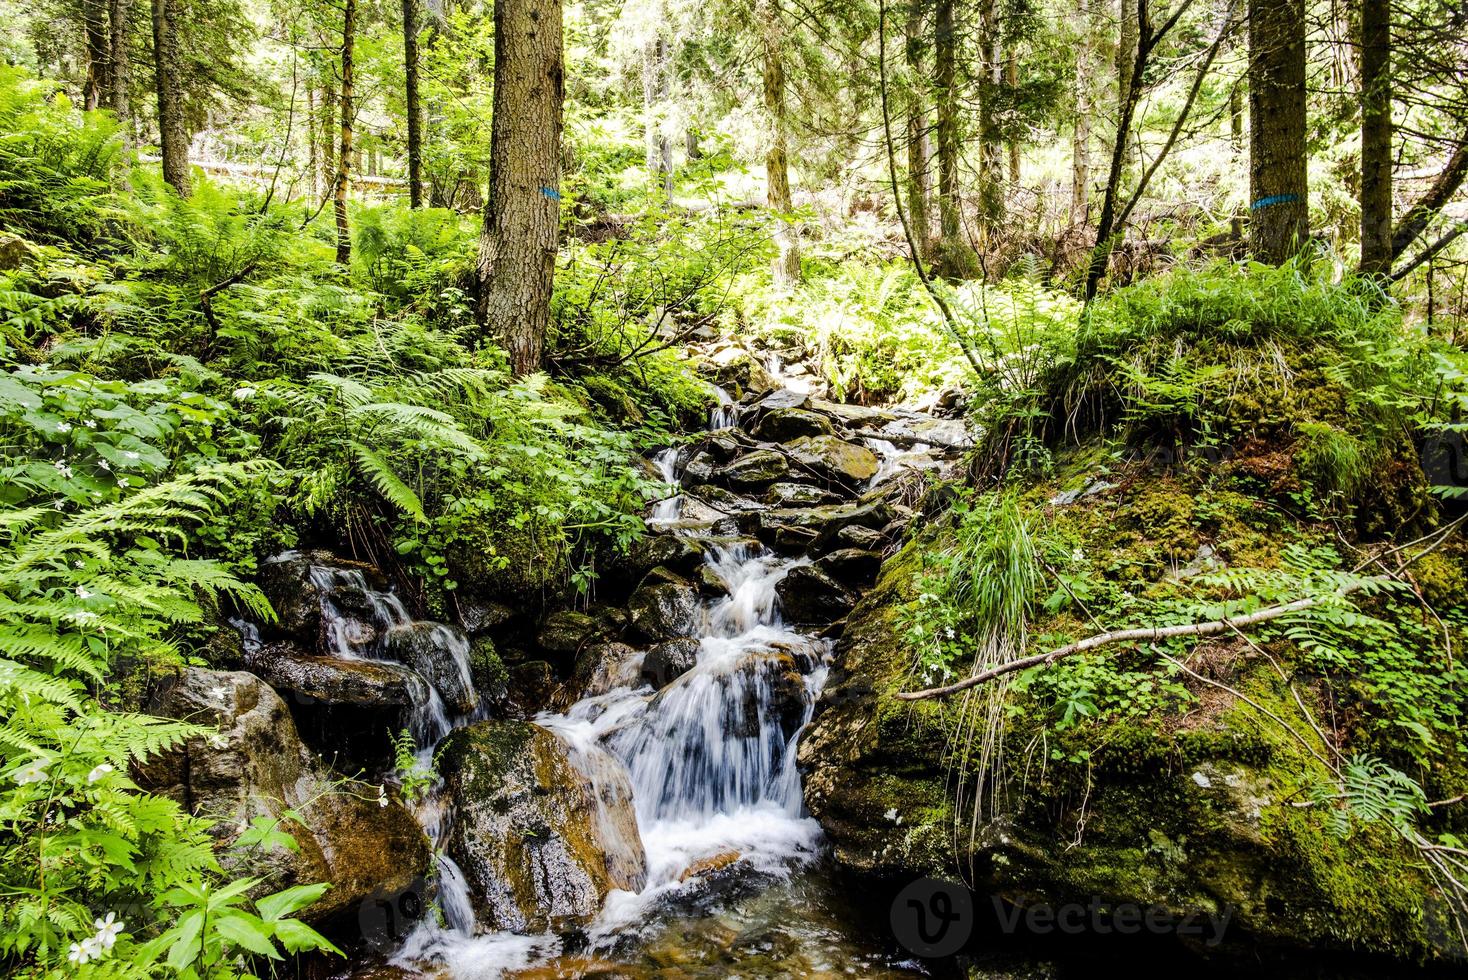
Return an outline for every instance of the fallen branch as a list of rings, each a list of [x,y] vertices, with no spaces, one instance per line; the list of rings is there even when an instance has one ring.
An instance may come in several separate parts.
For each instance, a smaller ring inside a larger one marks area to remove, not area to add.
[[[899,692],[894,696],[900,700],[918,700],[948,696],[982,684],[1001,676],[1050,663],[1062,658],[1116,642],[1155,641],[1184,636],[1209,636],[1275,619],[1318,605],[1323,599],[1317,597],[1309,597],[1285,604],[1269,607],[1238,617],[1227,617],[1208,622],[1161,627],[1137,628],[1102,633],[1044,653],[1018,659],[976,674],[950,685],[911,692]]]

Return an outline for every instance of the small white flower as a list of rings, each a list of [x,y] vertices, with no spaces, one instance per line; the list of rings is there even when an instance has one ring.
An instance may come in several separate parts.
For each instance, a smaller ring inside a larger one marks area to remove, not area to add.
[[[103,948],[111,949],[126,922],[115,920],[115,913],[109,912],[105,919],[98,919],[94,921],[94,926],[98,931],[96,938]]]
[[[94,769],[90,771],[87,777],[87,782],[91,784],[95,783],[101,779],[108,773],[114,771],[114,767],[106,763],[97,765]],[[109,921],[111,918],[111,913],[109,913]]]
[[[17,784],[24,785],[46,781],[48,777],[46,770],[50,763],[47,759],[36,759],[17,770],[13,777]]]
[[[68,954],[68,961],[72,963],[80,965],[89,962],[92,957],[90,950],[82,944],[72,943]]]
[[[65,460],[57,460],[54,464],[57,471],[66,479],[71,479],[73,475],[73,471],[69,465]]]
[[[946,627],[944,631],[947,638],[951,640],[956,638],[955,630],[951,627]]]
[[[84,426],[89,429],[94,429],[98,426],[95,420],[88,419],[83,422]]]
[[[72,428],[72,426],[69,422],[61,421],[63,422],[58,422],[57,427],[58,432],[63,433],[69,432]]]
[[[100,459],[99,464],[100,468],[106,471],[111,471],[111,467],[109,462],[105,459]]]
[[[894,808],[889,808],[884,815],[885,819],[896,822],[899,820],[898,811]]]
[[[94,936],[82,941],[81,948],[88,957],[92,959],[99,959],[103,957],[104,953],[104,948],[100,938]]]
[[[381,808],[385,808],[389,805],[389,801],[387,797],[383,796],[384,797],[379,797],[378,801]]]
[[[80,585],[75,588],[75,593],[77,597],[84,600],[93,597],[94,593]]]
[[[1077,547],[1073,552],[1071,557],[1073,562],[1080,562],[1085,560],[1085,555],[1083,550]]]
[[[211,693],[213,697],[221,701],[227,701],[229,692],[228,689],[222,686],[217,686],[212,689]]]
[[[58,498],[54,503],[54,508],[59,511],[64,509],[65,503],[66,503],[64,499]]]
[[[73,564],[75,568],[80,569],[84,567],[84,562],[78,559],[79,560],[75,560]]]
[[[255,394],[255,389],[248,387],[241,387],[233,391],[233,397],[237,400],[243,401],[249,398]]]

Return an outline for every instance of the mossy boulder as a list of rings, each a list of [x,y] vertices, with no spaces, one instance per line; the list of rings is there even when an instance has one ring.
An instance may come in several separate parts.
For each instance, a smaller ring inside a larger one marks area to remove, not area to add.
[[[650,572],[628,601],[627,610],[630,625],[639,635],[653,642],[693,635],[699,622],[701,607],[698,590],[691,582],[666,568],[660,566]]]
[[[879,470],[879,461],[872,451],[863,446],[845,441],[833,435],[817,435],[797,439],[786,446],[790,456],[810,472],[830,481],[855,487],[874,477]]]
[[[301,914],[309,921],[321,921],[349,909],[373,895],[399,893],[427,870],[431,857],[430,844],[411,813],[391,791],[336,775],[301,743],[289,709],[272,688],[253,674],[188,668],[158,692],[151,707],[153,713],[218,727],[217,733],[158,754],[135,768],[139,785],[181,801],[194,813],[214,821],[211,832],[219,843],[221,861],[234,872],[262,879],[257,891],[262,894],[299,884],[327,881],[332,886],[320,900]],[[295,837],[299,850],[253,848],[244,854],[231,851],[228,845],[260,816],[281,821],[281,829]],[[288,818],[287,811],[299,812],[305,823]]]
[[[912,544],[886,563],[877,584],[850,615],[825,690],[799,750],[808,807],[830,836],[836,861],[850,870],[895,878],[960,873],[979,888],[1020,905],[1099,901],[1160,907],[1176,917],[1227,914],[1231,923],[1225,944],[1239,951],[1265,946],[1283,950],[1333,949],[1366,952],[1413,961],[1449,959],[1456,951],[1444,904],[1413,850],[1384,822],[1355,824],[1343,835],[1333,832],[1330,808],[1301,804],[1321,767],[1297,741],[1259,711],[1260,706],[1301,733],[1313,727],[1266,661],[1239,660],[1231,685],[1249,700],[1209,687],[1186,716],[1126,718],[1056,732],[1022,709],[1006,714],[1006,786],[994,813],[977,822],[954,805],[953,752],[976,752],[960,701],[900,702],[892,695],[909,684],[914,652],[907,647],[900,608],[915,598],[913,583],[920,546]],[[1044,746],[1041,758],[1015,747]]]
[[[636,828],[628,793],[602,792],[571,763],[566,746],[549,730],[521,721],[488,721],[457,730],[438,748],[437,765],[456,813],[446,848],[466,874],[480,921],[493,928],[523,933],[569,929],[586,924],[598,913],[607,894],[615,888],[636,889],[645,870],[639,838],[635,855],[627,853],[629,842],[611,839],[603,827]],[[626,812],[603,813],[605,806]]]

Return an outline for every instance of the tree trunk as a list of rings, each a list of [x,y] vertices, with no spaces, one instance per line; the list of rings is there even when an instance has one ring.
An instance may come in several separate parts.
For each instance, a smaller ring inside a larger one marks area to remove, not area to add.
[[[768,207],[777,214],[775,232],[777,251],[773,266],[774,279],[777,285],[788,285],[799,281],[801,276],[799,250],[794,228],[784,216],[793,210],[788,170],[787,113],[785,90],[783,25],[777,0],[758,0],[757,9],[763,36],[763,101],[770,125],[770,142],[766,157]]]
[[[488,333],[505,345],[514,374],[523,375],[540,369],[549,314],[559,233],[559,190],[563,93],[562,12],[559,0],[498,0],[494,6],[495,50],[490,187],[479,251],[480,321]]]
[[[84,49],[87,63],[83,91],[83,106],[88,112],[102,107],[110,97],[111,88],[110,69],[110,49],[107,26],[107,0],[83,0],[81,7],[83,21]]]
[[[1090,179],[1090,165],[1092,58],[1093,37],[1089,6],[1090,0],[1076,0],[1077,26],[1079,33],[1076,61],[1076,113],[1072,143],[1072,173],[1070,219],[1072,225],[1084,225],[1088,218]]]
[[[1251,146],[1250,185],[1250,245],[1256,259],[1273,264],[1281,264],[1303,248],[1309,237],[1306,126],[1305,0],[1249,0],[1249,86]]]
[[[687,160],[694,161],[702,159],[703,154],[698,130],[690,126],[685,133],[685,151]]]
[[[970,253],[962,237],[958,171],[959,144],[956,63],[957,38],[953,0],[937,0],[935,11],[934,44],[936,95],[936,135],[939,177],[938,185],[939,227],[938,262],[940,273],[949,278],[961,278],[971,271]]]
[[[645,162],[650,178],[661,187],[665,197],[671,199],[673,191],[672,174],[672,149],[671,142],[665,130],[663,116],[668,98],[667,59],[667,42],[662,36],[648,39],[644,46],[642,72],[644,107]],[[660,16],[655,19],[660,23]]]
[[[978,224],[981,242],[1001,226],[1004,209],[1003,182],[1003,151],[996,115],[996,97],[1002,85],[1003,65],[1000,57],[997,0],[980,0],[980,50],[979,119],[980,151],[977,200]]]
[[[1244,157],[1244,138],[1243,134],[1244,112],[1243,83],[1238,81],[1231,87],[1229,97],[1230,140],[1234,164],[1242,169]],[[1242,241],[1244,234],[1244,220],[1241,213],[1235,213],[1230,222],[1231,236],[1236,241]]]
[[[1123,108],[1131,97],[1140,33],[1140,12],[1138,0],[1119,0],[1119,30],[1116,65],[1117,92],[1116,96],[1117,120],[1121,117]],[[1127,149],[1131,150],[1128,140]]]
[[[344,266],[350,263],[351,243],[347,209],[347,202],[353,157],[353,104],[354,54],[357,6],[356,0],[345,0],[341,57],[341,86],[339,95],[340,117],[340,143],[334,192],[334,212],[337,235],[336,262]]]
[[[107,96],[109,106],[123,126],[124,138],[130,142],[130,110],[128,94],[129,71],[128,66],[128,25],[130,13],[130,0],[109,0],[108,26],[109,66],[110,91]]]
[[[1392,257],[1392,146],[1390,1],[1386,0],[1361,0],[1360,15],[1361,152],[1360,225],[1361,245],[1360,272],[1370,275],[1384,275],[1390,272]]]
[[[416,209],[422,207],[421,153],[421,110],[418,86],[419,61],[418,44],[418,0],[402,0],[403,31],[405,70],[405,97],[407,140],[407,175],[410,207]]]
[[[922,259],[931,260],[933,248],[931,221],[931,182],[927,111],[923,97],[923,12],[920,0],[911,0],[906,27],[905,58],[909,74],[907,118],[907,204],[911,233]]]
[[[152,11],[157,109],[163,177],[184,198],[191,194],[191,174],[188,159],[189,140],[183,111],[176,27],[177,7],[175,0],[152,0]]]

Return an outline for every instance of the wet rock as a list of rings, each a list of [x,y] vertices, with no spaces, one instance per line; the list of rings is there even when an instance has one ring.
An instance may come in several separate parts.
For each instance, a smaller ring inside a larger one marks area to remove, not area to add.
[[[489,599],[456,593],[455,602],[458,612],[459,625],[471,637],[480,635],[511,620],[516,615],[515,610],[504,604]]]
[[[787,450],[794,460],[823,478],[851,486],[859,485],[875,476],[879,468],[878,458],[866,447],[843,441],[831,434],[797,439],[788,445]]]
[[[836,581],[850,587],[863,587],[871,584],[875,579],[880,569],[883,558],[879,552],[857,548],[841,548],[828,553],[814,563],[814,567]]]
[[[695,666],[702,646],[698,639],[687,637],[663,642],[649,650],[641,665],[641,679],[659,690]]]
[[[782,410],[801,409],[807,408],[810,404],[810,399],[808,395],[790,388],[781,387],[774,390],[753,401],[750,409],[752,414],[758,414]]]
[[[313,579],[311,568],[321,567],[336,573],[356,573],[364,584],[375,589],[386,590],[388,584],[374,566],[342,559],[325,551],[288,551],[261,562],[257,581],[278,615],[278,621],[267,628],[270,633],[292,637],[304,644],[314,647],[321,630],[321,612],[322,590]],[[358,613],[363,628],[370,628],[374,612],[361,588],[332,588],[330,596],[334,605],[345,614]],[[369,643],[376,637],[366,636],[361,642]]]
[[[712,566],[705,564],[698,569],[696,576],[700,591],[706,595],[719,595],[729,592],[729,584]]]
[[[702,552],[695,543],[682,536],[671,534],[649,534],[637,541],[630,550],[629,563],[638,576],[644,575],[655,567],[662,566],[680,573],[689,573],[703,562]]]
[[[717,486],[708,485],[695,488],[692,492],[711,507],[725,514],[735,514],[748,513],[761,509],[761,505],[753,500]]]
[[[0,271],[6,271],[18,268],[33,258],[37,253],[36,248],[26,240],[16,235],[5,233],[0,233]]]
[[[754,443],[740,430],[731,428],[718,431],[705,438],[702,449],[712,459],[719,463],[727,463],[740,453],[750,448],[754,448]]]
[[[302,744],[287,706],[269,685],[253,674],[188,668],[160,691],[150,709],[157,714],[218,727],[217,733],[161,753],[135,768],[139,785],[186,803],[195,814],[215,821],[210,832],[225,846],[258,816],[281,820],[281,828],[294,836],[300,849],[250,849],[248,859],[223,849],[220,856],[231,871],[264,879],[257,890],[263,894],[294,885],[328,881],[333,887],[301,916],[316,922],[355,906],[375,893],[396,893],[409,887],[428,867],[431,855],[427,839],[409,811],[389,792],[387,806],[378,804],[379,787],[350,780],[342,781]],[[304,826],[286,818],[287,809],[301,813]]]
[[[835,502],[838,498],[829,491],[812,485],[796,483],[776,483],[770,486],[764,497],[764,501],[767,505],[777,508],[785,508],[820,505]]]
[[[772,442],[786,443],[801,437],[831,435],[833,428],[830,418],[808,409],[794,408],[768,410],[759,421],[752,432],[757,438]]]
[[[915,415],[899,418],[886,424],[880,430],[881,437],[899,445],[912,445],[918,443],[939,446],[949,449],[969,449],[974,445],[974,440],[962,419],[936,419],[925,416]]]
[[[879,550],[885,547],[889,540],[882,531],[874,528],[858,525],[849,525],[841,528],[834,534],[830,543],[838,547],[846,547],[867,550]]]
[[[709,375],[719,386],[739,392],[764,392],[779,388],[777,384],[762,365],[748,352],[740,348],[731,346],[717,350],[700,366],[700,370]]]
[[[757,449],[742,456],[717,471],[717,478],[735,486],[761,487],[779,480],[789,472],[790,465],[784,454],[770,449]]]
[[[551,664],[542,660],[528,660],[508,666],[508,686],[511,697],[530,712],[539,711],[552,703],[556,687],[555,671]]]
[[[682,485],[686,487],[691,487],[708,483],[713,479],[720,462],[707,452],[697,452],[684,467],[681,475]]]
[[[895,414],[886,410],[874,407],[817,400],[810,402],[812,408],[835,418],[848,427],[867,429],[877,429],[897,419]]]
[[[476,709],[478,701],[469,666],[469,640],[458,628],[439,623],[418,621],[388,630],[385,640],[385,655],[405,664],[433,686],[451,712],[465,714]]]
[[[490,637],[478,636],[471,643],[469,658],[470,670],[475,690],[479,693],[481,700],[493,704],[501,701],[508,695],[509,672]]]
[[[813,546],[824,549],[837,543],[839,534],[843,529],[854,526],[870,527],[874,530],[883,526],[891,519],[891,508],[884,501],[876,500],[865,504],[851,503],[802,508],[783,508],[767,510],[759,514],[756,532],[762,540],[779,544],[782,536],[794,539],[804,546]]]
[[[692,583],[667,568],[660,566],[651,571],[628,601],[627,610],[630,625],[639,634],[652,642],[693,635],[699,620],[700,606],[697,590]]]
[[[857,599],[852,593],[829,575],[813,566],[797,566],[789,571],[775,587],[780,600],[782,614],[787,621],[799,624],[824,624],[840,619],[850,612]]]
[[[686,882],[691,879],[709,876],[734,864],[740,859],[741,853],[736,850],[729,850],[693,862],[679,875],[679,882]]]
[[[275,688],[286,690],[328,704],[348,704],[374,707],[399,708],[413,703],[411,685],[423,683],[413,673],[395,664],[364,660],[313,656],[289,641],[268,641],[257,645],[247,645],[243,665]]]
[[[617,887],[636,888],[641,883],[609,870],[605,854],[616,849],[603,832],[602,806],[622,807],[626,812],[609,817],[636,830],[630,802],[614,792],[599,796],[591,780],[573,765],[564,744],[548,730],[525,722],[490,721],[457,730],[444,741],[436,758],[456,814],[446,848],[465,872],[481,921],[490,927],[524,933],[575,928],[594,919],[607,893]]]
[[[617,642],[595,643],[586,648],[577,659],[572,678],[556,693],[555,706],[563,711],[582,699],[602,695],[619,687],[636,686],[639,682],[639,669],[644,661],[644,654],[627,644]]]
[[[536,635],[536,642],[544,650],[558,654],[573,655],[591,642],[609,638],[606,625],[590,614],[574,610],[559,610],[546,617]]]

